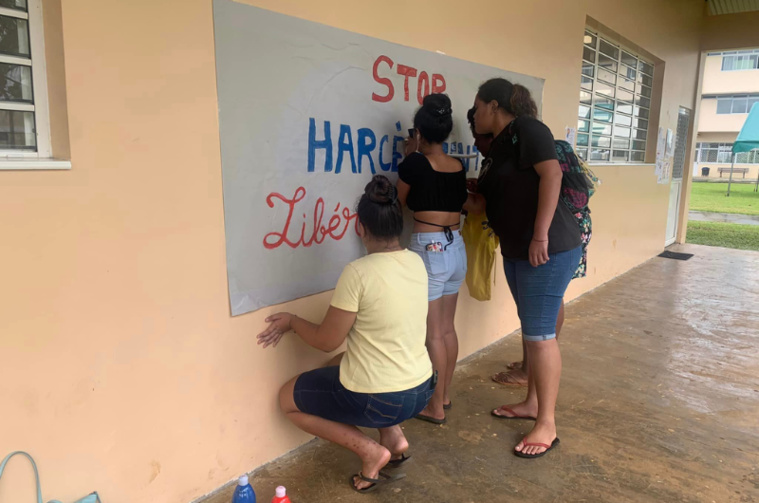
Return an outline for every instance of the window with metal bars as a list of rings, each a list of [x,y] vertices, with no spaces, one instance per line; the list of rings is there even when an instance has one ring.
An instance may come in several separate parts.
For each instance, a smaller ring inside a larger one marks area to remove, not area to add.
[[[653,89],[654,64],[615,42],[589,29],[584,36],[580,99],[575,151],[582,159],[594,162],[644,162],[651,109]]]
[[[45,68],[44,59],[44,41],[42,25],[42,6],[40,0],[0,0],[0,170],[3,161],[26,157],[37,158],[47,158],[51,157]]]

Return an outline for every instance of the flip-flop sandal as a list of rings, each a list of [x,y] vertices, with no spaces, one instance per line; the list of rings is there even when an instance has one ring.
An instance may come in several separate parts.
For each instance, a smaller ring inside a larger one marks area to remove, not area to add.
[[[387,463],[386,468],[397,468],[410,459],[411,458],[410,454],[408,457],[405,453],[402,453],[401,457],[397,459],[392,459]]]
[[[555,438],[550,446],[548,444],[540,443],[530,443],[528,442],[524,443],[524,447],[533,446],[543,447],[547,450],[536,454],[529,455],[515,450],[512,452],[518,457],[529,459],[538,458],[543,456],[559,444],[560,442],[559,437]]]
[[[452,407],[452,402],[451,400],[448,404],[444,404],[443,407],[444,410],[450,410]]]
[[[514,420],[536,420],[536,418],[531,416],[522,416],[518,415],[515,411],[508,407],[503,406],[491,411],[491,415],[499,419]],[[496,413],[497,410],[503,410],[513,415],[507,416],[501,415]]]
[[[501,372],[494,374],[491,378],[492,381],[505,386],[510,386],[527,387],[527,381],[518,381],[513,375],[511,370],[507,372]]]
[[[403,473],[394,475],[390,475],[381,471],[379,473],[379,478],[375,479],[366,477],[360,472],[351,476],[349,482],[354,491],[361,493],[367,493],[372,492],[382,485],[402,479],[407,475]],[[369,482],[372,484],[362,489],[355,488],[355,478],[357,477],[365,482]]]
[[[447,419],[446,418],[440,419],[434,418],[434,417],[422,414],[417,414],[419,415],[413,416],[417,419],[431,423],[439,425],[442,425],[447,423]]]

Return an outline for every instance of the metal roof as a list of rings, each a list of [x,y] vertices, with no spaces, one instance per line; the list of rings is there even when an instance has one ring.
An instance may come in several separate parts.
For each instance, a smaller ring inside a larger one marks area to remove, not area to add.
[[[755,11],[759,11],[759,0],[707,0],[710,15],[734,14],[737,13]]]

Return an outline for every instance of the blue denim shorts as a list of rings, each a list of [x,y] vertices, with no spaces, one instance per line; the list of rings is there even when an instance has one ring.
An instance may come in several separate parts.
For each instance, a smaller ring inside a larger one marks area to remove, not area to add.
[[[549,255],[549,261],[540,267],[532,267],[529,261],[504,259],[504,267],[507,281],[518,310],[524,341],[542,341],[556,338],[556,323],[565,292],[580,262],[582,254],[582,246],[572,250]]]
[[[393,426],[413,417],[422,411],[430,399],[435,389],[433,377],[414,388],[403,391],[387,393],[358,393],[346,389],[339,380],[339,366],[331,366],[303,373],[297,378],[294,389],[294,401],[299,411],[341,423],[370,428],[383,428]]]
[[[465,244],[459,231],[453,231],[453,242],[449,244],[445,232],[429,232],[412,234],[409,249],[417,253],[422,258],[428,273],[428,300],[432,301],[445,296],[457,294],[466,276],[467,268],[467,262]],[[432,243],[440,243],[444,249],[440,251],[428,251],[426,246]]]

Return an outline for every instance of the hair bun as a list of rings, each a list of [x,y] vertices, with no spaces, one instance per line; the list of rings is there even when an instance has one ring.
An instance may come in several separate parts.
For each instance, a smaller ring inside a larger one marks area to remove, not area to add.
[[[428,95],[424,98],[422,107],[428,111],[432,115],[436,117],[444,117],[452,115],[451,100],[446,94],[437,93]]]
[[[383,175],[375,175],[365,188],[365,193],[372,202],[385,205],[396,204],[398,197],[398,193],[396,187],[392,184],[388,178]]]
[[[436,116],[441,117],[448,116],[452,115],[452,111],[451,107],[443,107],[435,110],[434,113]]]

